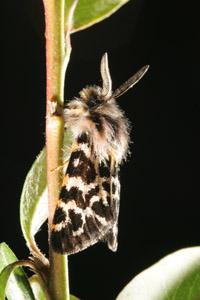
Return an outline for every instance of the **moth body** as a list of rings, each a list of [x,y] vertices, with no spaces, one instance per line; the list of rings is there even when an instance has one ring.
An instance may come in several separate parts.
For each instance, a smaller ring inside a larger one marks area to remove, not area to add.
[[[144,67],[117,90],[112,93],[112,83],[108,66],[107,53],[102,57],[101,66],[101,73],[103,81],[103,87],[95,86],[88,86],[80,92],[80,97],[72,100],[67,104],[64,110],[65,125],[66,129],[70,128],[74,141],[72,145],[68,164],[66,168],[62,185],[53,220],[51,235],[51,241],[54,251],[64,254],[72,254],[83,250],[99,241],[106,241],[109,247],[112,251],[116,251],[117,247],[117,228],[119,208],[120,183],[118,178],[119,166],[126,157],[128,152],[130,126],[128,121],[123,112],[116,103],[116,99],[137,82],[144,74],[147,70],[148,66]]]

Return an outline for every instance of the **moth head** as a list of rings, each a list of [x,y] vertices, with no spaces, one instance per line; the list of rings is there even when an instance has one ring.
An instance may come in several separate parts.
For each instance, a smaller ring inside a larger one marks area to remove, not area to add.
[[[82,100],[86,102],[89,107],[93,107],[101,105],[106,102],[108,102],[119,97],[126,92],[131,88],[144,76],[147,71],[150,65],[146,65],[143,67],[135,74],[131,77],[129,79],[113,92],[112,89],[112,81],[109,69],[108,62],[108,56],[106,52],[102,57],[100,65],[100,69],[102,80],[102,87],[96,86],[89,86],[85,88],[80,92],[80,96]]]
[[[100,65],[100,69],[102,80],[102,87],[94,85],[92,86],[87,86],[79,92],[80,98],[70,101],[65,107],[65,114],[73,118],[77,118],[81,116],[87,116],[88,113],[97,110],[102,107],[112,105],[114,100],[119,97],[135,85],[144,75],[147,71],[150,65],[146,65],[143,67],[135,74],[113,92],[112,89],[112,82],[108,64],[108,56],[106,52],[102,57]]]

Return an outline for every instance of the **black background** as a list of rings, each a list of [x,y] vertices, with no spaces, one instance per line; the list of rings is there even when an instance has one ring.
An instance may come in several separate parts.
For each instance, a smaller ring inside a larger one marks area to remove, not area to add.
[[[102,243],[69,258],[71,292],[85,300],[101,299],[112,300],[130,279],[165,255],[183,247],[198,245],[200,240],[199,227],[200,195],[199,188],[200,152],[199,133],[200,129],[199,116],[200,111],[199,96],[199,10],[196,1],[164,1],[132,0],[108,19],[84,31],[72,35],[73,52],[67,74],[66,95],[68,99],[78,95],[79,90],[88,84],[100,83],[99,64],[102,54],[107,50],[114,89],[119,86],[144,64],[150,64],[150,70],[137,86],[119,99],[120,105],[125,111],[132,123],[132,142],[131,147],[132,155],[128,162],[123,165],[121,172],[122,191],[119,224],[119,250],[114,254]],[[7,242],[19,258],[26,258],[28,253],[19,225],[19,199],[24,179],[29,168],[45,142],[45,62],[44,25],[41,0],[23,0],[19,1],[6,1],[4,14],[5,22],[4,54],[2,58],[4,83],[1,93],[1,134],[2,138],[1,173],[0,240]],[[39,233],[40,247],[46,251],[47,246],[44,240],[45,233]]]

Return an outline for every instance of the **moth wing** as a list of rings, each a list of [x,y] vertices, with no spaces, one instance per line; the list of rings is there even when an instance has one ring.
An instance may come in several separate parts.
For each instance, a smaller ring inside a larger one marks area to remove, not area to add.
[[[88,135],[84,132],[78,139],[71,153],[61,189],[60,196],[55,212],[52,226],[51,237],[51,243],[54,251],[64,254],[65,253],[69,255],[85,249],[101,240],[107,240],[108,233],[111,232],[114,223],[115,217],[113,213],[113,203],[109,202],[109,197],[104,190],[103,186],[107,179],[110,178],[110,166],[109,161],[99,164],[96,157],[94,156]],[[102,172],[107,174],[106,176],[100,177]]]
[[[118,235],[118,218],[119,214],[120,198],[120,184],[119,177],[118,172],[119,174],[119,168],[113,156],[111,156],[110,159],[111,162],[110,167],[110,177],[107,181],[107,192],[109,193],[110,203],[110,209],[112,212],[113,217],[112,222],[112,226],[108,232],[105,237],[105,241],[106,241],[109,248],[111,250],[115,252],[117,250],[118,244],[118,239],[117,241]],[[105,182],[103,183],[104,187],[105,187]]]

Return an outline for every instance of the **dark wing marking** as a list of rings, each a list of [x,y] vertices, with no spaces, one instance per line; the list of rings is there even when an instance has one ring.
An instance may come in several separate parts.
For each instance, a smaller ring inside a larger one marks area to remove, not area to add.
[[[111,169],[111,158],[107,161],[98,164],[98,160],[94,155],[92,151],[92,145],[90,144],[89,137],[84,133],[78,138],[76,146],[74,147],[70,157],[60,194],[60,198],[56,208],[52,226],[51,239],[52,246],[55,251],[61,253],[72,254],[85,249],[101,240],[106,240],[110,249],[116,251],[116,230],[118,214],[118,205],[115,204],[116,198],[111,196],[114,176],[110,173]]]

